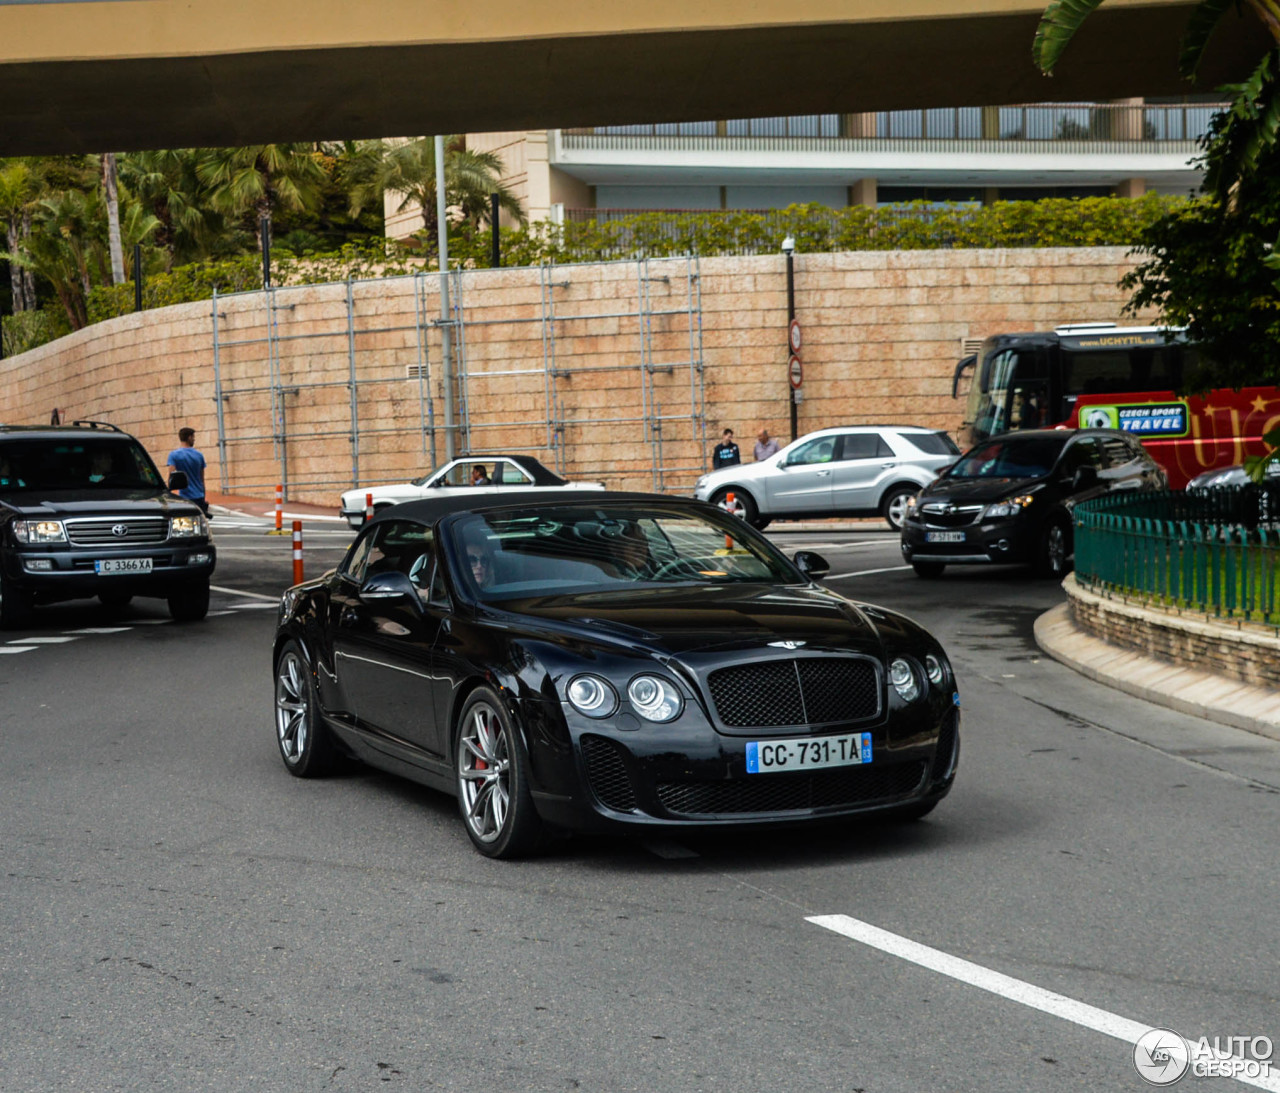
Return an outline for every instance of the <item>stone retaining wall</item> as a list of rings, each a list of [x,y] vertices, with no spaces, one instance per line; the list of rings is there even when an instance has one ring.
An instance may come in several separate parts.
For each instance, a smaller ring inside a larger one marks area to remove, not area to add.
[[[1183,614],[1124,599],[1104,597],[1078,584],[1073,574],[1064,581],[1070,612],[1077,627],[1108,643],[1179,666],[1222,675],[1254,685],[1280,689],[1280,638],[1274,629],[1198,615]]]
[[[290,288],[277,312],[273,351],[263,293],[243,294],[219,300],[220,363],[224,388],[262,386],[271,372],[292,392],[283,400],[289,438],[282,452],[269,394],[247,391],[223,398],[227,458],[219,461],[211,304],[206,300],[106,321],[0,364],[0,423],[47,423],[53,406],[71,418],[109,420],[139,437],[161,464],[180,426],[191,425],[210,464],[210,490],[269,495],[287,462],[291,500],[336,505],[339,489],[420,475],[430,466],[430,439],[421,426],[418,382],[412,378],[422,334],[431,377],[425,405],[443,421],[440,356],[438,277]],[[725,425],[735,427],[746,458],[760,425],[785,440],[788,435],[785,262],[781,255],[703,259],[692,283],[676,259],[644,268],[625,262],[534,269],[468,271],[463,277],[468,367],[484,373],[472,382],[469,404],[473,451],[527,451],[555,467],[559,453],[569,477],[604,480],[613,487],[687,492],[706,466],[711,444]],[[796,311],[803,328],[804,397],[798,409],[799,432],[848,423],[910,423],[958,431],[964,404],[951,398],[951,378],[963,341],[1000,332],[1042,330],[1070,321],[1119,320],[1125,297],[1116,282],[1132,266],[1123,247],[797,254],[795,258]],[[701,343],[701,395],[690,389],[691,334],[687,314],[690,282],[699,304],[692,337]],[[360,378],[356,410],[363,432],[353,453],[350,438],[349,350],[354,347]],[[564,446],[557,454],[546,408],[552,386]],[[659,436],[641,415],[642,404],[669,416]],[[555,333],[555,367],[544,372],[548,327]],[[547,290],[554,295],[554,324],[542,320]],[[348,290],[357,325],[347,336]]]

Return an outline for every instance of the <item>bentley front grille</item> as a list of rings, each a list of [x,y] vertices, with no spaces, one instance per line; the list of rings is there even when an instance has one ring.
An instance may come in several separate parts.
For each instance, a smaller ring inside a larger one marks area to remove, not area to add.
[[[862,720],[878,715],[880,707],[880,688],[877,670],[870,659],[851,657],[809,657],[763,661],[717,669],[708,675],[708,685],[719,719],[728,728],[761,728],[821,724]]]

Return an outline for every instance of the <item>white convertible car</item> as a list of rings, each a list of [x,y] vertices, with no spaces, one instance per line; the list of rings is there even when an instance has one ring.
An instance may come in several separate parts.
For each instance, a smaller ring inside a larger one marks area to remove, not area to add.
[[[570,482],[549,470],[534,458],[523,455],[479,454],[456,459],[409,483],[354,488],[342,493],[340,513],[354,529],[361,528],[366,518],[366,509],[370,496],[375,511],[406,501],[432,496],[476,494],[483,496],[498,490],[513,488],[552,488],[576,490],[604,490],[604,483],[580,483]]]

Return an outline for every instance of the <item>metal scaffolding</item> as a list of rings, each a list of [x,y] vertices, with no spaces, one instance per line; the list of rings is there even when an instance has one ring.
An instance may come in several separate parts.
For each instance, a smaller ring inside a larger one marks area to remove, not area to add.
[[[320,286],[277,287],[213,299],[213,360],[222,492],[254,492],[283,484],[288,496],[395,480],[382,436],[416,437],[427,467],[437,463],[437,430],[450,427],[436,413],[443,387],[432,388],[429,345],[447,324],[452,335],[457,417],[454,427],[459,454],[502,451],[530,453],[561,473],[582,479],[617,473],[648,478],[654,491],[686,487],[705,467],[706,436],[700,272],[696,256],[677,258],[492,270],[452,270],[449,319],[429,319],[439,301],[439,276],[419,272],[408,277]],[[411,280],[413,322],[387,324],[387,301],[403,297]],[[417,381],[417,413],[408,409],[400,384]],[[346,388],[346,399],[325,396],[326,388]]]

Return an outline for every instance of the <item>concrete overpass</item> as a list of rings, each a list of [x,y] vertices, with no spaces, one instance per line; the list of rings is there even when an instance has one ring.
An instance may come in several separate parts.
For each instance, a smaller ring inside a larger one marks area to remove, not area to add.
[[[1112,0],[1091,18],[1053,80],[1040,76],[1029,59],[1033,31],[1045,0],[641,0],[588,3],[542,0],[229,0],[0,0],[0,155],[115,150],[466,131],[475,132],[664,121],[1185,94],[1189,87],[1176,74],[1177,41],[1193,4],[1179,0]],[[1228,16],[1206,60],[1202,91],[1246,73],[1268,44],[1253,16]]]

